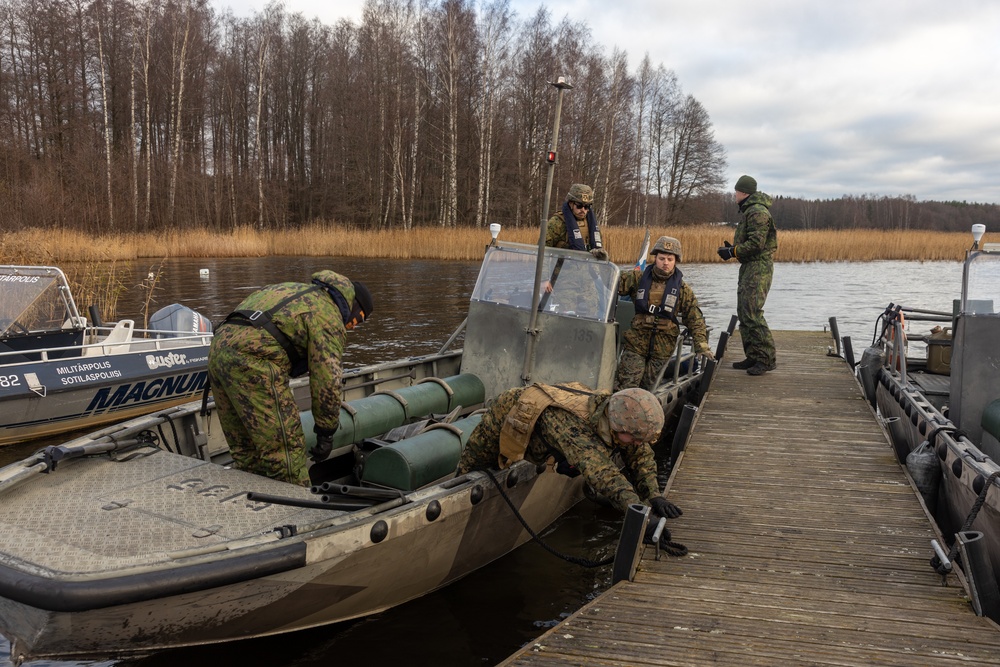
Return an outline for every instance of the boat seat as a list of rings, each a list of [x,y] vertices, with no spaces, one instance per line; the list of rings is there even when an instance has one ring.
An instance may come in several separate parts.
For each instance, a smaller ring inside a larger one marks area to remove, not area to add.
[[[119,354],[129,352],[134,328],[134,320],[119,320],[104,339],[97,344],[85,348],[84,356],[100,356],[106,354]]]

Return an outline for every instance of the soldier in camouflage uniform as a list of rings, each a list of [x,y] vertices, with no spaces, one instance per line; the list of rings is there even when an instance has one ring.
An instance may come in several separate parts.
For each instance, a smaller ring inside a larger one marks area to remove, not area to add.
[[[631,297],[637,308],[629,329],[625,332],[623,349],[616,374],[615,390],[636,386],[651,390],[661,370],[674,352],[680,332],[679,316],[691,332],[696,353],[710,359],[714,358],[707,339],[707,330],[703,315],[693,291],[683,279],[683,274],[675,265],[681,261],[681,244],[675,237],[661,236],[656,242],[651,252],[654,261],[643,272],[639,268],[622,274],[619,283],[619,295]]]
[[[545,246],[590,252],[597,259],[605,261],[610,257],[603,246],[600,230],[593,210],[594,196],[592,187],[582,184],[573,184],[560,210],[548,219]],[[562,304],[563,310],[593,313],[599,307],[593,275],[578,263],[571,263],[562,279],[562,293],[578,295],[577,303]],[[543,285],[544,292],[552,292],[553,286],[565,264],[558,260],[551,276]]]
[[[374,305],[366,287],[332,271],[321,271],[312,275],[312,284],[290,282],[271,285],[249,295],[218,329],[211,344],[207,366],[218,415],[235,463],[238,469],[301,485],[309,485],[307,454],[301,418],[288,383],[290,378],[309,372],[317,445],[310,454],[314,460],[323,460],[332,447],[332,438],[339,425],[341,398],[341,359],[346,342],[346,332],[370,316]]]
[[[603,246],[600,230],[593,210],[594,196],[592,187],[582,184],[572,184],[562,208],[549,218],[547,225],[546,246],[587,251],[591,252],[597,259],[608,260],[608,255]]]
[[[773,279],[773,256],[778,246],[775,224],[769,210],[772,200],[767,194],[757,191],[757,183],[751,176],[743,175],[738,180],[735,187],[735,198],[741,213],[741,220],[736,229],[734,237],[735,246],[726,241],[717,251],[723,260],[735,258],[740,262],[737,305],[737,313],[740,323],[740,332],[746,359],[732,364],[734,368],[747,370],[750,375],[761,375],[776,368],[776,350],[771,332],[763,315],[763,307]]]
[[[656,477],[656,466],[650,444],[657,440],[664,423],[662,407],[656,397],[644,390],[633,388],[620,392],[594,391],[576,382],[557,385],[537,384],[505,391],[496,398],[470,436],[459,463],[458,474],[464,474],[472,470],[505,467],[523,458],[538,464],[564,461],[580,472],[589,485],[624,513],[630,504],[647,503],[661,516],[675,518],[681,511],[661,496]],[[630,476],[635,482],[634,487],[611,458],[616,449],[620,453]]]

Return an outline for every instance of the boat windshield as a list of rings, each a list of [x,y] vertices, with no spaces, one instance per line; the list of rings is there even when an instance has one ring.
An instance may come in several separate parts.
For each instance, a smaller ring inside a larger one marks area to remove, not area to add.
[[[64,276],[58,268],[50,267],[0,266],[0,289],[4,295],[0,302],[0,336],[5,337],[68,328],[81,327],[83,323],[77,311]]]
[[[604,322],[611,320],[620,269],[612,263],[594,260],[588,253],[547,247],[544,254],[542,273],[542,292],[539,301],[539,310],[546,312]],[[471,300],[502,304],[525,310],[531,310],[537,258],[537,246],[524,244],[504,243],[488,249]]]
[[[1000,314],[1000,252],[979,252],[972,255],[966,260],[963,293],[962,312],[970,314]]]

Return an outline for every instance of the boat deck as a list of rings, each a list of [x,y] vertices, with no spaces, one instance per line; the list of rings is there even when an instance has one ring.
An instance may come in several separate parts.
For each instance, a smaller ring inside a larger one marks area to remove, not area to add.
[[[653,548],[646,549],[633,582],[622,581],[501,664],[506,665],[803,665],[997,665],[1000,661],[1000,627],[975,614],[955,573],[945,580],[928,566],[935,530],[843,360],[826,355],[830,335],[816,332],[775,332],[779,369],[757,378],[730,367],[743,356],[736,336],[699,413],[691,438],[670,481],[668,497],[684,510],[684,515],[667,523],[675,539],[691,549],[687,557],[655,560]]]

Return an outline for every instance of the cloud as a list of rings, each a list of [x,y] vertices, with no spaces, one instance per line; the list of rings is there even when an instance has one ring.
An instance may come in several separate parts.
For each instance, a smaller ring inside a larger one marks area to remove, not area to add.
[[[826,3],[797,0],[759,0],[753,3],[731,0],[557,0],[512,0],[512,8],[525,20],[545,3],[555,24],[565,17],[588,24],[593,42],[608,54],[616,47],[626,50],[633,70],[648,52],[653,63],[674,70],[684,91],[695,96],[710,114],[718,141],[726,148],[731,182],[744,172],[754,173],[768,193],[826,199],[847,194],[915,195],[918,199],[957,200],[1000,203],[1000,90],[1000,2],[981,0],[840,0]],[[285,0],[286,8],[332,23],[342,16],[358,21],[363,3],[359,0],[334,3],[316,0]],[[261,10],[264,0],[239,0],[237,4]]]

